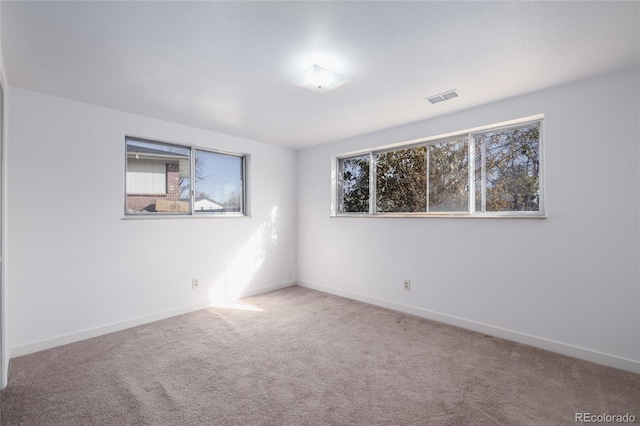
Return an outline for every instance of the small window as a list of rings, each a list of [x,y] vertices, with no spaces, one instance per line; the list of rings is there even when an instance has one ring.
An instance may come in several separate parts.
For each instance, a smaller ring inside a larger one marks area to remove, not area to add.
[[[370,155],[366,155],[342,159],[340,165],[341,186],[340,184],[341,198],[340,212],[345,213],[368,213],[370,208],[369,203],[369,184],[370,162]]]
[[[440,139],[436,138],[391,149],[376,150],[337,159],[338,183],[336,192],[338,213],[343,215],[356,213],[376,215],[391,214],[437,216],[446,215],[479,216],[530,215],[543,216],[541,187],[541,120],[510,126],[488,126],[477,132],[465,132],[456,136]]]
[[[158,215],[222,214],[245,215],[245,195],[245,156],[238,155],[132,138],[126,138],[126,214],[135,215],[153,214]]]

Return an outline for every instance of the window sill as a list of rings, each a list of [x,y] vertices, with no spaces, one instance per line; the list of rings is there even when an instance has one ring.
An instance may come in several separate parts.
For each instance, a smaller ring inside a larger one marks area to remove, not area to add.
[[[126,215],[121,218],[121,220],[145,220],[149,219],[152,220],[175,219],[233,219],[231,218],[239,219],[249,218],[253,217],[249,215],[231,214],[199,214],[195,215],[189,214],[140,214],[138,215],[132,214],[130,215]]]
[[[467,219],[545,219],[547,218],[546,214],[538,213],[529,213],[489,214],[479,214],[457,213],[390,213],[368,214],[357,214],[347,214],[329,215],[333,218],[444,218]]]

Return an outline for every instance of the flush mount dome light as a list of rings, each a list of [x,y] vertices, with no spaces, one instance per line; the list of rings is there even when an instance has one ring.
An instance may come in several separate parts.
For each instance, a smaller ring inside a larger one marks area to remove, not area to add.
[[[345,84],[351,80],[346,77],[329,70],[315,64],[291,81],[294,84],[317,92],[324,93],[333,90]]]

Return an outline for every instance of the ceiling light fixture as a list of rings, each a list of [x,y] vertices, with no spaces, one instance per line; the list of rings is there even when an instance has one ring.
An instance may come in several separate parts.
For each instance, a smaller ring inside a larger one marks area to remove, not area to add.
[[[458,89],[453,89],[448,91],[435,95],[425,98],[423,98],[423,100],[427,100],[431,103],[434,104],[452,99],[458,97],[459,97],[459,95],[456,90]]]
[[[314,64],[290,82],[296,85],[321,93],[325,93],[335,89],[349,82],[351,80],[346,77]]]

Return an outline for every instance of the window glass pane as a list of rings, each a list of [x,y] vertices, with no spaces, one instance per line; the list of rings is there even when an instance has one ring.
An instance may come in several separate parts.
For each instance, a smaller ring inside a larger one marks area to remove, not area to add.
[[[541,143],[540,138],[541,120],[508,127],[499,125],[471,134],[463,133],[443,139],[422,142],[423,146],[407,145],[390,150],[383,149],[338,160],[337,187],[337,212],[368,213],[373,203],[373,213],[485,213],[489,216],[502,216],[506,213],[526,212],[541,213],[543,206],[541,189],[540,162]],[[468,167],[473,159],[473,170]],[[473,149],[473,158],[469,156]],[[373,176],[368,176],[371,169]],[[473,187],[470,194],[469,185]]]
[[[243,192],[243,157],[200,150],[195,150],[195,189],[194,212],[199,213],[243,213],[244,209],[243,204],[244,197]]]
[[[189,149],[178,146],[151,142],[133,139],[127,139],[126,206],[128,213],[190,213],[189,195],[190,175]]]
[[[166,165],[158,162],[146,160],[137,160],[134,158],[127,159],[127,181],[129,193],[148,194],[166,194]]]
[[[539,123],[530,126],[512,129],[507,129],[484,134],[485,156],[486,211],[539,211],[540,182],[539,177],[540,154],[539,149]]]
[[[428,184],[429,190],[429,212],[453,212],[468,211],[468,197],[467,188],[469,175],[468,170],[468,152],[466,138],[462,138],[428,146],[429,176]]]
[[[342,203],[340,207],[340,212],[345,213],[369,213],[369,186],[370,164],[370,157],[368,154],[363,156],[341,159],[340,162],[340,168],[342,177],[341,184]]]
[[[410,148],[377,154],[376,159],[376,211],[381,212],[425,212],[427,203],[426,146]]]

